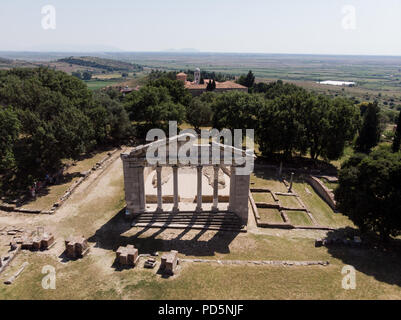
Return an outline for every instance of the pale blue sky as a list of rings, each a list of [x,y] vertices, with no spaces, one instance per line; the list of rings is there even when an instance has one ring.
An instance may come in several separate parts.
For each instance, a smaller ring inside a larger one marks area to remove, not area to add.
[[[0,0],[0,50],[65,50],[114,48],[129,51],[161,51],[172,48],[194,48],[202,51],[221,52],[297,53],[334,54],[368,54],[401,55],[401,0],[282,0],[278,1],[266,0],[120,0],[45,0]],[[44,30],[41,25],[42,16],[41,7],[50,4],[56,8],[56,19],[57,25],[55,30]],[[345,30],[342,25],[343,16],[342,9],[346,5],[354,5],[356,12],[356,30]]]

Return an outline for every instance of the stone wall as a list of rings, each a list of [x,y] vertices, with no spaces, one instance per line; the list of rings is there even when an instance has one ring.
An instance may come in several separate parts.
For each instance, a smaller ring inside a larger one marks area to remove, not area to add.
[[[334,198],[334,193],[323,184],[317,177],[310,175],[308,176],[307,176],[305,180],[310,184],[318,195],[334,210],[336,210],[336,202]]]

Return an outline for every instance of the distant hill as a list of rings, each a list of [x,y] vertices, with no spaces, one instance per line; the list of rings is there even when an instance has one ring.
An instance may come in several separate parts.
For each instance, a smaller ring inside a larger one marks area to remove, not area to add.
[[[0,57],[0,64],[12,64],[13,61],[9,59],[3,58]]]
[[[56,61],[76,65],[93,68],[100,69],[110,72],[117,71],[141,71],[144,69],[141,65],[129,63],[127,62],[114,60],[110,59],[87,56],[85,57],[71,57],[59,59]]]

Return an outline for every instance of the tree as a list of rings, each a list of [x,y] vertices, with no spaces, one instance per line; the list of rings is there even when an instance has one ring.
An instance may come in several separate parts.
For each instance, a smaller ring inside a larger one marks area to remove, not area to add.
[[[380,121],[379,117],[380,109],[377,102],[369,103],[366,110],[363,118],[363,122],[362,127],[360,131],[359,136],[356,142],[356,149],[358,152],[369,153],[372,148],[377,145],[380,140],[381,130],[380,125]]]
[[[88,71],[84,71],[82,74],[82,80],[88,81],[91,80],[92,76],[92,73]]]
[[[342,167],[339,176],[339,186],[335,191],[338,209],[345,214],[364,232],[372,231],[378,234],[383,241],[388,241],[390,236],[398,236],[401,232],[401,190],[400,186],[401,172],[401,153],[392,153],[384,148],[379,148],[368,155],[362,154],[357,154],[348,160]]]
[[[92,94],[83,82],[63,72],[43,68],[35,69],[14,69],[0,72],[0,103],[4,105],[11,105],[15,107],[15,112],[21,125],[19,131],[18,138],[14,140],[13,152],[15,163],[15,169],[9,173],[14,174],[20,180],[25,181],[27,176],[39,176],[57,169],[61,164],[61,159],[70,158],[76,158],[83,152],[93,147],[93,126],[86,114],[92,104]]]
[[[213,126],[218,129],[226,128],[231,130],[236,129],[252,129],[256,128],[258,124],[258,120],[256,116],[259,108],[263,107],[265,100],[260,96],[237,91],[230,92],[225,92],[217,95],[211,105],[213,113]]]
[[[291,95],[284,95],[266,103],[260,111],[258,118],[260,120],[258,128],[257,137],[262,153],[267,154],[283,151],[286,158],[291,157],[292,151],[297,150],[306,153],[308,145],[307,141],[305,124],[302,120],[302,115],[304,111],[304,105],[307,95],[302,94],[293,94]]]
[[[73,76],[81,80],[82,80],[82,76],[81,72],[73,72],[71,73],[72,75]]]
[[[201,98],[194,98],[191,102],[187,110],[187,119],[188,123],[194,127],[197,132],[200,132],[200,127],[205,126],[210,126],[212,118],[212,110],[210,104],[201,100]]]
[[[239,78],[238,83],[249,88],[250,88],[254,85],[255,79],[255,77],[252,71],[250,70],[246,76],[243,75]]]
[[[17,113],[11,108],[5,108],[0,105],[0,171],[12,169],[15,165],[14,145],[18,138],[20,132],[21,126]]]
[[[212,80],[209,80],[206,87],[206,91],[207,91],[209,92],[214,90],[213,87],[213,85]]]
[[[396,131],[393,142],[392,147],[392,151],[395,152],[396,152],[400,151],[401,139],[401,113],[400,111],[398,118],[397,124]]]
[[[182,104],[174,102],[167,88],[163,86],[157,87],[150,85],[142,87],[139,91],[134,91],[126,96],[125,107],[129,114],[131,120],[139,122],[144,122],[154,127],[160,127],[162,123],[166,123],[170,120],[175,120],[180,124],[185,118],[185,108]]]
[[[341,98],[331,99],[322,95],[317,96],[311,95],[307,95],[308,98],[304,98],[304,110],[299,114],[305,127],[307,143],[312,159],[316,160],[320,155],[328,160],[335,160],[342,156],[345,145],[347,141],[352,141],[357,131],[360,116],[357,108],[350,101]]]
[[[183,82],[178,80],[172,80],[165,76],[153,81],[150,81],[148,85],[150,86],[157,87],[163,87],[167,89],[169,94],[172,99],[173,103],[178,103],[184,105],[188,105],[192,97],[188,90],[185,87]]]

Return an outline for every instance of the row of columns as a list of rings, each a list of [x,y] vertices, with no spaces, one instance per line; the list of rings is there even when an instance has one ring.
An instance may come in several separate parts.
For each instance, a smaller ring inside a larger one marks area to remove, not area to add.
[[[197,166],[197,202],[196,211],[201,213],[202,209],[202,184],[203,166]],[[156,167],[157,181],[157,212],[163,212],[162,187],[162,178],[161,174],[162,168],[161,166]],[[178,166],[173,166],[173,202],[174,200],[173,211],[178,212],[179,210],[178,181]],[[213,200],[212,211],[217,213],[218,209],[218,183],[219,165],[214,166],[213,193]]]

